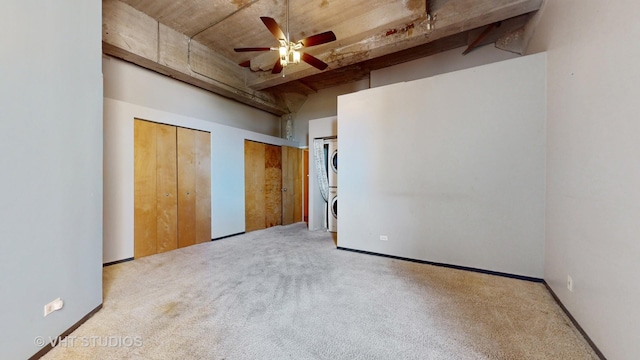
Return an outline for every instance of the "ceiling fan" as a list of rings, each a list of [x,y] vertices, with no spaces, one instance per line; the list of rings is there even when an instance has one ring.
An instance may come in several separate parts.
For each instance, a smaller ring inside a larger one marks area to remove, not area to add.
[[[279,74],[289,64],[298,64],[301,60],[318,69],[323,70],[327,68],[328,64],[313,56],[304,52],[300,51],[303,47],[309,47],[328,43],[336,40],[335,34],[331,31],[329,31],[310,36],[296,42],[290,40],[288,29],[289,5],[287,1],[287,31],[286,35],[275,20],[269,17],[260,17],[263,23],[279,42],[279,47],[256,47],[234,48],[235,52],[275,51],[278,51],[279,57],[272,69],[272,74]],[[239,65],[245,67],[250,67],[250,61],[245,61]]]

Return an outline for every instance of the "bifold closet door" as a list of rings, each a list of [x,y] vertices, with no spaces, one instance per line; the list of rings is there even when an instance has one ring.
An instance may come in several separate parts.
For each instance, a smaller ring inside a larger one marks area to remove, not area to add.
[[[265,200],[265,144],[251,141],[245,140],[245,212],[245,231],[248,232],[265,228],[265,221],[266,215]]]
[[[178,149],[177,153],[178,177],[178,247],[183,247],[211,240],[211,181],[210,174],[211,160],[210,133],[207,132],[178,127],[177,132],[177,139]]]
[[[280,225],[282,224],[282,151],[280,146],[264,144],[265,148],[265,204],[266,208],[265,227],[270,227]]]
[[[156,124],[157,138],[157,209],[157,226],[158,230],[157,237],[157,253],[160,253],[176,249],[178,245],[177,241],[178,237],[177,186],[177,170],[176,153],[177,149],[176,134],[176,127],[168,125]]]
[[[178,247],[183,247],[196,244],[196,166],[195,131],[184,128],[177,128],[177,151],[178,181],[177,185],[178,189]]]
[[[150,122],[135,120],[134,125],[134,246],[134,257],[137,258],[157,253],[157,215],[156,157],[156,151],[157,145],[155,124]]]
[[[303,151],[303,180],[304,184],[303,189],[303,221],[308,223],[309,205],[309,152],[306,148]]]
[[[134,124],[134,257],[140,257],[172,250],[177,248],[178,225],[177,220],[177,200],[176,127],[148,122],[135,119]]]
[[[211,240],[211,156],[210,133],[135,119],[134,126],[134,258],[151,255]]]
[[[212,241],[211,213],[211,135],[209,132],[193,130],[195,134],[196,178],[195,180],[196,198],[196,235],[195,239],[196,243]]]
[[[282,224],[282,155],[280,146],[245,140],[245,232],[262,229]]]
[[[296,148],[282,145],[282,224],[286,225],[302,221],[302,168],[301,166],[303,150]]]

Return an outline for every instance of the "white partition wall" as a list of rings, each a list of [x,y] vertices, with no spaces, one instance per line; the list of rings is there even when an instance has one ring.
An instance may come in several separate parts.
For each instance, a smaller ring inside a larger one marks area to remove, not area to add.
[[[640,48],[637,44],[640,32],[637,16],[640,12],[640,1],[587,2],[569,1],[545,1],[545,6],[531,42],[530,52],[546,51],[548,55],[548,132],[545,264],[545,280],[607,359],[637,359],[640,353],[640,310],[640,195],[640,122],[639,118],[640,80]],[[573,291],[569,291],[566,285],[568,275],[573,279]]]
[[[101,1],[39,1],[3,0],[0,6],[0,120],[0,184],[3,190],[0,207],[0,359],[28,359],[102,304],[102,138]],[[63,308],[44,317],[44,306],[59,297],[65,302]]]
[[[338,97],[338,138],[340,150],[340,247],[538,278],[543,278],[544,246],[546,63],[545,53],[409,82],[376,88]]]

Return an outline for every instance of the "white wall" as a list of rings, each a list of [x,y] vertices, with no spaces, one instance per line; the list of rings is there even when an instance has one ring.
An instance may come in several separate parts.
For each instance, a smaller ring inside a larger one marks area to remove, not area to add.
[[[311,94],[295,116],[294,119],[294,128],[295,140],[303,146],[309,146],[310,134],[309,121],[329,117],[335,117],[337,114],[337,96],[350,93],[369,88],[369,80],[365,79],[360,81],[346,84],[318,91],[317,93]]]
[[[104,217],[104,254],[103,259],[105,263],[133,257],[134,245],[133,241],[134,227],[133,220],[134,204],[133,123],[136,118],[211,132],[212,163],[211,167],[212,195],[212,239],[239,233],[245,231],[244,168],[244,139],[248,139],[278,145],[299,146],[296,142],[220,124],[218,120],[226,118],[226,108],[211,108],[205,119],[166,111],[141,105],[133,102],[141,100],[132,94],[119,94],[120,98],[130,98],[131,102],[105,97],[104,102],[104,190],[105,194]],[[184,84],[172,79],[158,88],[154,81],[149,82],[149,89],[142,84],[130,84],[147,93],[150,99],[155,91],[162,93],[179,93]],[[127,81],[138,78],[139,74],[128,77],[120,76],[118,69],[111,67],[109,71],[105,71],[105,88],[114,88],[113,82],[125,82],[118,87],[128,88]],[[247,119],[245,123],[268,121],[269,119],[251,118],[265,113],[234,102],[230,105],[237,107],[232,113],[244,115]],[[125,66],[126,74],[140,72],[153,78],[155,74],[141,68]],[[204,97],[205,102],[212,100]],[[109,60],[110,64],[118,60]],[[204,107],[208,105],[195,104]]]
[[[547,1],[530,47],[530,52],[548,51],[548,144],[545,279],[564,304],[608,359],[635,359],[640,353],[638,338],[640,319],[640,240],[640,122],[638,118],[640,91],[640,48],[637,44],[640,37],[640,24],[637,19],[640,9],[640,3],[629,0],[611,2]],[[573,277],[574,291],[570,293],[565,286],[568,274]]]
[[[464,47],[444,52],[431,56],[377,70],[372,71],[369,79],[359,81],[321,90],[314,94],[309,95],[307,100],[295,115],[294,124],[295,141],[299,142],[302,146],[309,146],[309,120],[337,116],[337,97],[343,95],[379,86],[424,78],[444,73],[487,64],[518,57],[518,55],[497,49],[492,44],[477,49],[463,57]]]
[[[103,61],[103,71],[105,79],[104,88],[104,97],[128,102],[167,112],[174,113],[247,130],[274,136],[280,136],[280,118],[266,112],[247,106],[196,87],[118,59],[104,56]]]
[[[467,55],[461,55],[466,47],[454,49],[423,58],[377,70],[371,72],[370,83],[371,87],[375,87],[387,85],[395,83],[420,79],[442,74],[515,58],[519,57],[519,55],[498,49],[492,44],[475,49]]]
[[[371,72],[370,79],[367,79],[322,90],[315,94],[311,94],[294,118],[294,124],[295,140],[304,146],[309,146],[314,137],[328,137],[337,135],[337,126],[335,121],[337,113],[337,100],[338,96],[368,89],[371,81],[371,87],[424,78],[435,75],[518,57],[518,55],[499,50],[491,45],[478,48],[466,56],[460,55],[465,48],[460,48],[448,51],[428,57],[377,70]],[[313,231],[324,227],[324,203],[314,178],[310,172],[309,226]],[[310,122],[320,118],[313,131]],[[310,154],[310,171],[314,171],[312,154]],[[326,123],[327,119],[333,119],[333,131],[330,123]]]
[[[340,208],[338,245],[347,248],[539,278],[543,277],[545,137],[545,59],[543,55],[520,58],[414,81],[376,88],[338,97],[338,141],[340,152],[339,194]],[[379,235],[388,235],[388,241],[380,241]]]
[[[309,150],[309,211],[308,226],[310,230],[326,230],[325,222],[326,214],[326,202],[323,198],[320,191],[317,179],[317,173],[315,170],[315,163],[313,147],[313,139],[318,138],[336,137],[337,133],[337,117],[333,116],[331,117],[323,118],[309,121],[309,135],[311,144]]]
[[[0,320],[0,359],[26,359],[42,349],[34,343],[37,336],[55,338],[100,305],[102,301],[102,96],[101,64],[101,1],[70,1],[62,2],[5,0],[0,11],[0,45],[0,167],[2,172],[0,184],[4,190],[0,204]],[[66,304],[63,309],[43,318],[43,307],[60,296]]]

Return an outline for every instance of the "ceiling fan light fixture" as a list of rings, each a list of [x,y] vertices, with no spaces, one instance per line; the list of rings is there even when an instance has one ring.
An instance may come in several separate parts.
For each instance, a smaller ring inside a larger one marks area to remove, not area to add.
[[[290,64],[299,64],[301,60],[301,53],[295,49],[295,47],[290,45],[286,47],[282,46],[278,48],[279,54],[279,61],[281,66],[284,67]]]
[[[292,57],[292,62],[296,64],[299,64],[301,60],[301,56],[299,51],[293,50],[291,51]]]
[[[259,18],[279,42],[279,47],[269,47],[271,48],[261,47],[234,48],[234,52],[267,51],[278,51],[278,59],[271,70],[272,74],[279,74],[289,64],[298,64],[302,61],[322,71],[326,69],[328,65],[319,59],[305,52],[298,51],[305,47],[315,46],[331,42],[337,40],[335,35],[331,30],[326,32],[310,36],[296,42],[290,41],[288,28],[289,22],[289,5],[287,1],[286,33],[282,30],[278,24],[273,18],[263,16]],[[246,61],[239,64],[246,67],[247,63]]]
[[[285,46],[280,46],[278,50],[279,52],[280,65],[284,67],[287,66],[288,62],[287,60],[288,54],[288,48]]]

